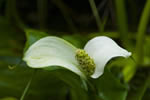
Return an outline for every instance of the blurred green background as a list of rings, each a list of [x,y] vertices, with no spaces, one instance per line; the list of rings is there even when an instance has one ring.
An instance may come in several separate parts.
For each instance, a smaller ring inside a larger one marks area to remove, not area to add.
[[[96,93],[91,90],[87,91],[85,88],[84,82],[76,75],[68,70],[62,69],[57,68],[50,71],[40,69],[36,71],[28,91],[25,96],[24,100],[93,100],[91,99],[100,100],[150,100],[150,29],[150,0],[0,0],[0,100],[22,100],[21,97],[24,90],[34,71],[34,69],[29,68],[22,60],[23,52],[25,44],[27,37],[36,38],[36,36],[40,36],[42,32],[43,33],[60,37],[70,42],[74,45],[79,48],[83,48],[86,42],[90,39],[94,37],[103,35],[108,36],[112,38],[121,46],[132,52],[135,62],[131,59],[126,59],[116,58],[111,61],[107,65],[109,72],[106,70],[103,76],[96,80],[90,79],[96,87],[98,92]],[[26,33],[31,34],[26,37]]]

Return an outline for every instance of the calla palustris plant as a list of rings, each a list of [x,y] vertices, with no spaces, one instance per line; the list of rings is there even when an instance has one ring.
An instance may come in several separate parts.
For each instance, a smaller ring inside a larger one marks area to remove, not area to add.
[[[27,64],[29,67],[36,68],[41,68],[57,66],[63,67],[75,73],[84,78],[87,77],[97,78],[101,76],[102,75],[104,71],[104,67],[105,67],[108,61],[115,57],[124,57],[126,58],[130,56],[132,54],[126,50],[122,48],[118,45],[110,38],[105,36],[99,36],[92,39],[88,41],[84,48],[85,49],[78,49],[68,42],[60,38],[53,36],[48,36],[43,38],[42,38],[31,45],[26,51],[24,55],[23,59]]]

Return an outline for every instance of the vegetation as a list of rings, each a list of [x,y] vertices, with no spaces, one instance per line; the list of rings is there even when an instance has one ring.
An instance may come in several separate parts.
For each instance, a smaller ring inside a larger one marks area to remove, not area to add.
[[[0,0],[0,71],[0,100],[149,100],[150,98],[150,35],[149,37],[150,29],[150,0]],[[117,58],[112,59],[106,66],[103,75],[96,79],[88,78],[86,81],[74,73],[66,69],[57,66],[37,69],[31,68],[22,60],[25,52],[33,43],[45,36],[56,36],[68,41],[76,47],[82,49],[89,40],[97,36],[108,36],[114,40],[122,47],[133,53],[129,59]]]

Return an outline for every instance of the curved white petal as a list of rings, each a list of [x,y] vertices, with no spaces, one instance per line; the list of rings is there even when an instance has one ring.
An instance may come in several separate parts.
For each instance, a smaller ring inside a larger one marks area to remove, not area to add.
[[[89,41],[86,45],[84,49],[85,49],[85,50],[89,55],[89,56],[93,58],[96,65],[96,68],[94,74],[90,77],[95,78],[97,78],[103,74],[104,68],[107,62],[111,59],[115,57],[121,56],[124,57],[128,57],[132,54],[131,53],[122,48],[115,43],[116,42],[111,39],[111,38],[104,36],[101,36],[97,37]]]
[[[47,36],[49,37],[45,37],[39,40],[29,47],[30,48],[26,51],[23,59],[28,65],[29,66],[33,68],[41,68],[53,66],[60,66],[68,69],[72,71],[81,76],[83,75],[81,71],[79,70],[77,61],[75,59],[75,54],[76,48],[66,41],[57,37],[51,36]]]

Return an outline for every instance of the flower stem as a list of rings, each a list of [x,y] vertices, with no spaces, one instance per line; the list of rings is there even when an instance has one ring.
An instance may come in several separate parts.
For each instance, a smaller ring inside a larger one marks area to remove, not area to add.
[[[47,3],[48,5],[48,0],[38,0],[37,2],[38,12],[39,16],[38,14],[39,20],[39,25],[41,29],[45,29],[46,27],[46,22],[47,18],[48,14],[47,16],[48,11],[48,7]]]
[[[144,85],[143,83],[143,88],[142,88],[140,93],[139,96],[139,100],[142,100],[143,97],[145,92],[146,92],[147,89],[150,83],[150,74],[147,79],[146,78]]]
[[[125,6],[125,0],[115,0],[116,8],[117,17],[119,32],[120,30],[120,37],[122,42],[125,47],[129,47],[127,46],[131,43],[128,42],[130,42],[128,38],[128,34],[129,36],[128,31],[127,16]]]
[[[147,1],[144,8],[143,13],[141,17],[138,29],[137,39],[136,50],[136,54],[137,60],[136,58],[137,62],[137,66],[141,65],[143,62],[143,52],[144,52],[143,48],[144,50],[143,45],[145,37],[145,34],[148,22],[149,22],[150,10],[150,0],[147,0]]]
[[[69,11],[70,8],[61,0],[52,0],[52,1],[59,9],[64,17],[64,18],[66,21],[72,32],[74,33],[78,32],[78,31],[74,23],[73,22],[72,18]]]
[[[94,16],[96,20],[97,26],[100,32],[103,32],[103,29],[101,27],[101,21],[100,17],[98,13],[98,11],[96,7],[96,5],[94,1],[95,0],[89,0],[90,5]]]
[[[17,10],[17,4],[16,6],[17,1],[15,0],[7,0],[6,2],[5,15],[8,21],[12,23],[15,23],[11,21],[14,20],[18,27],[23,30],[26,28],[28,27],[23,23],[23,22],[20,17]]]
[[[24,100],[25,96],[26,95],[28,91],[32,81],[36,71],[35,69],[34,71],[31,76],[31,77],[26,86],[20,98],[20,100]]]

